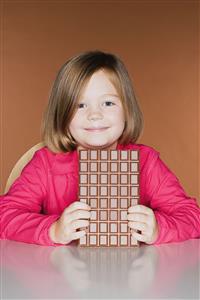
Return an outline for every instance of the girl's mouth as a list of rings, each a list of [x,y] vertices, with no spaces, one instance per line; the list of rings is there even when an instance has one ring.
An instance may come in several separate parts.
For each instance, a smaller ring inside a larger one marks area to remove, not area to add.
[[[87,128],[84,130],[91,132],[100,132],[105,130],[109,128],[107,127],[102,127],[98,128]]]

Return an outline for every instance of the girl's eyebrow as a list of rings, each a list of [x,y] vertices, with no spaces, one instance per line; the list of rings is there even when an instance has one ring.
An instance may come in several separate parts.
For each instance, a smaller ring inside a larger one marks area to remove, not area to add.
[[[119,95],[115,94],[107,93],[109,94],[103,94],[99,97],[107,96],[111,96],[118,97],[119,99]]]
[[[103,94],[98,97],[101,98],[105,96],[110,96],[118,98],[120,98],[120,96],[116,94],[108,93],[107,94]],[[81,101],[86,101],[86,99],[85,98],[81,98]]]

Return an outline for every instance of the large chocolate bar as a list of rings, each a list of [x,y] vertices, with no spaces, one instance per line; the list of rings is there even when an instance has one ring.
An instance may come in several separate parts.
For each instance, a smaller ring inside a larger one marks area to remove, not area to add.
[[[136,205],[139,201],[139,152],[136,150],[79,150],[79,198],[81,202],[84,202],[91,206],[91,215],[89,227],[86,230],[86,235],[79,240],[79,245],[86,247],[127,247],[138,246],[138,241],[133,238],[131,234],[131,230],[128,226],[127,215],[127,211],[130,206]]]

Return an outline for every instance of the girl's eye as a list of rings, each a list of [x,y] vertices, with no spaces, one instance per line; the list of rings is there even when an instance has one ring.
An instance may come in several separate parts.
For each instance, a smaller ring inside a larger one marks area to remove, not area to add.
[[[78,108],[84,108],[85,103],[84,105],[84,103],[79,103],[78,106]]]
[[[116,104],[111,101],[106,101],[104,102],[105,106],[112,106]]]
[[[103,106],[111,106],[115,105],[115,103],[111,101],[105,101],[103,104]],[[79,103],[77,106],[78,109],[81,109],[86,107],[86,104],[84,103]]]

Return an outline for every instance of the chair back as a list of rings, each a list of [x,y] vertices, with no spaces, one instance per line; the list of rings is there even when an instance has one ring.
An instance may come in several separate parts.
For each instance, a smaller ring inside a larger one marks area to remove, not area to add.
[[[35,152],[41,148],[45,146],[43,142],[41,142],[35,145],[22,155],[20,159],[17,162],[13,168],[7,180],[6,186],[4,192],[5,193],[7,193],[9,189],[12,184],[20,175],[22,170],[25,166],[32,158]]]

